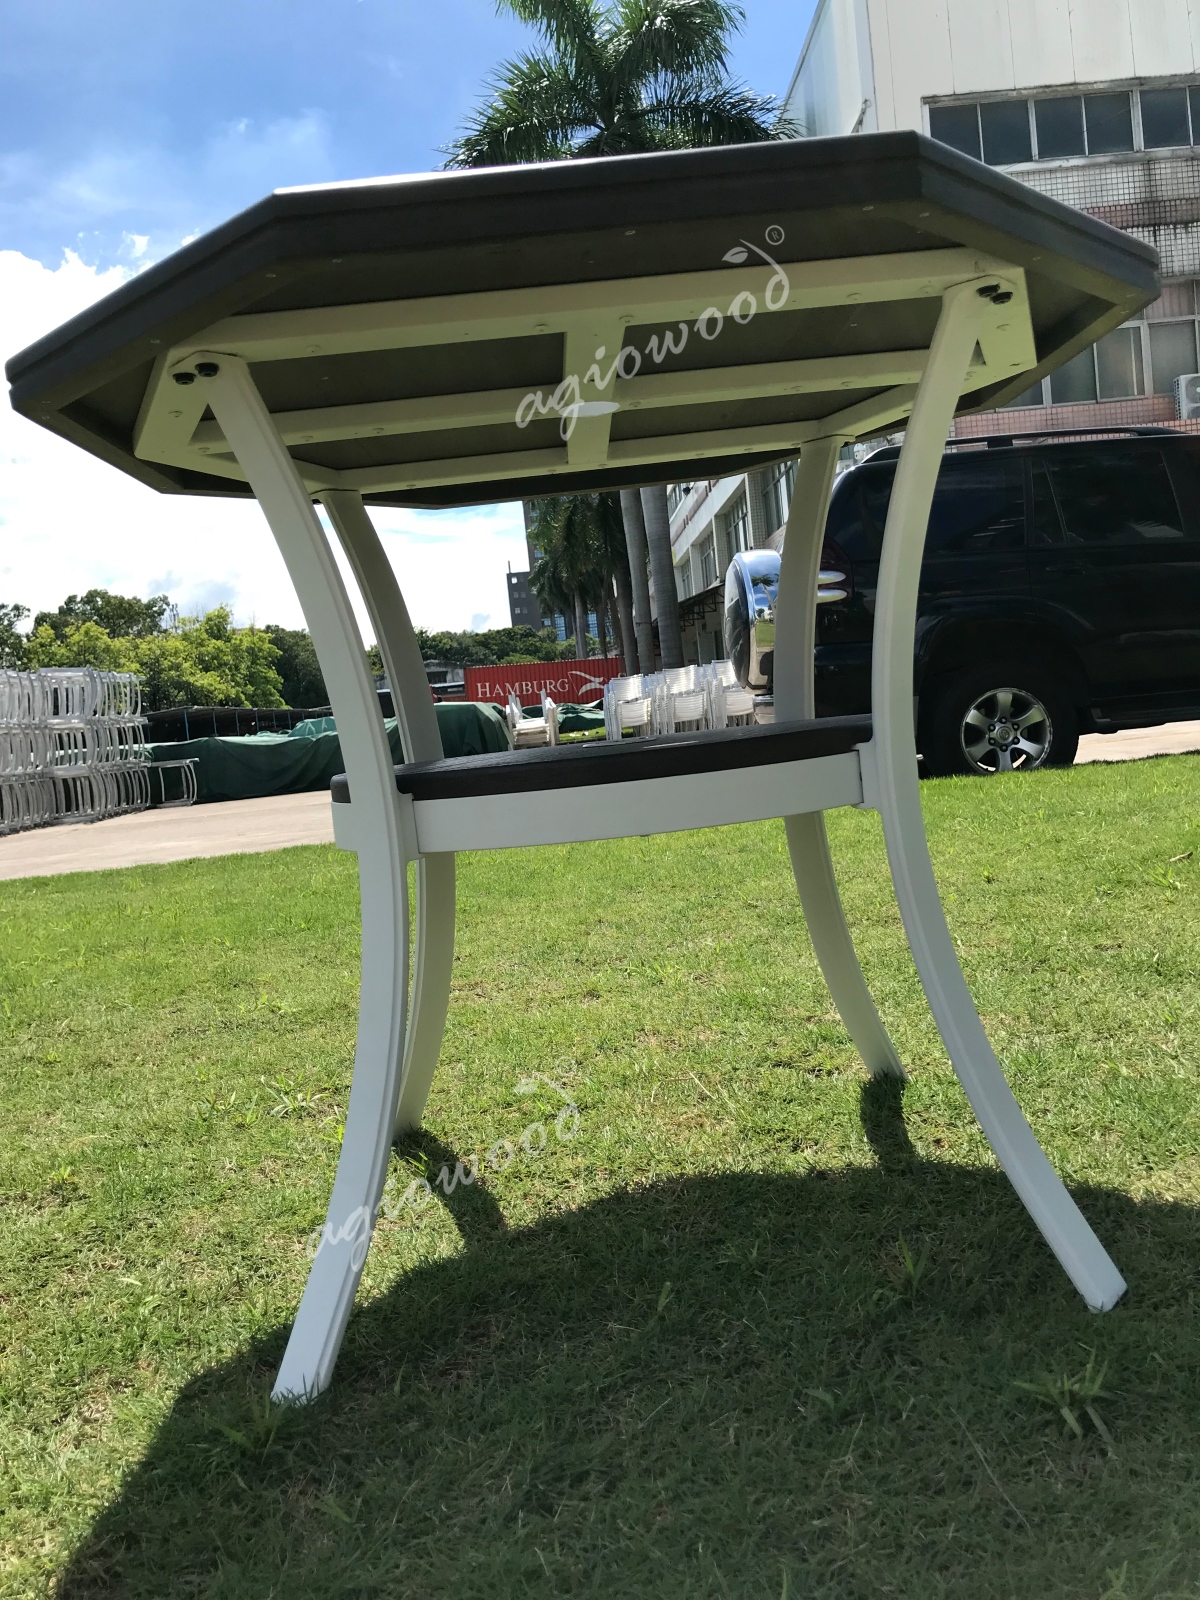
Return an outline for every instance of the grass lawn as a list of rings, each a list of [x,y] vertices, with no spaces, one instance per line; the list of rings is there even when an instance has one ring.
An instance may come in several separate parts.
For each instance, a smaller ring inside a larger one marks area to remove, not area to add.
[[[1200,757],[1181,758],[922,787],[938,871],[973,993],[1033,1126],[1130,1282],[1128,1298],[1107,1317],[1088,1315],[996,1169],[939,1046],[901,937],[874,816],[836,813],[831,832],[864,962],[912,1075],[904,1092],[870,1087],[824,991],[800,917],[779,824],[594,846],[460,858],[458,978],[425,1135],[394,1154],[396,1188],[509,1138],[518,1152],[507,1169],[380,1223],[332,1390],[310,1409],[273,1412],[266,1402],[334,1172],[357,1011],[354,859],[324,847],[1,885],[0,1595],[113,1600],[527,1596],[1145,1600],[1200,1595],[1200,916]],[[577,1136],[557,1137],[555,1089],[520,1090],[534,1072],[560,1083],[581,1110]],[[540,1156],[517,1139],[539,1117],[551,1131]]]

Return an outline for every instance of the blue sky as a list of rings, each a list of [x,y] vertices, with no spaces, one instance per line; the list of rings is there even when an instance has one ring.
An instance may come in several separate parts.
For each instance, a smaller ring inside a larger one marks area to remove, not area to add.
[[[531,31],[482,0],[132,0],[5,0],[0,53],[0,359],[140,268],[278,186],[431,169],[497,63],[531,41]],[[0,421],[0,599],[55,605],[65,591],[102,583],[146,593],[168,579],[185,608],[227,599],[243,619],[299,620],[281,566],[241,507],[209,502],[199,508],[118,483],[118,474],[68,460],[63,446],[7,414]],[[390,515],[379,522],[420,622],[448,626],[508,622],[503,575],[507,561],[522,565],[518,514],[511,508],[448,519]],[[747,0],[747,27],[735,46],[733,70],[759,92],[784,92],[812,12],[812,0]],[[454,544],[462,584],[447,591],[445,560]]]

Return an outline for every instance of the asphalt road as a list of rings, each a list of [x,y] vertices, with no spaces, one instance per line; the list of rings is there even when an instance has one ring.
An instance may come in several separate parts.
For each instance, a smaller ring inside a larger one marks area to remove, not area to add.
[[[88,824],[67,825],[0,837],[0,880],[108,869],[238,853],[250,853],[333,841],[329,796],[324,790],[305,794],[155,810]],[[1200,751],[1200,722],[1187,722],[1111,735],[1089,735],[1081,739],[1077,763],[1133,760],[1158,755]]]

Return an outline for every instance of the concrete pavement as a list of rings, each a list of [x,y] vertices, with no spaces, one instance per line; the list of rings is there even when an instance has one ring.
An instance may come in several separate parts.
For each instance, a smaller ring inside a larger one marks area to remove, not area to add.
[[[100,821],[46,828],[0,838],[0,880],[115,868],[229,854],[267,851],[297,845],[334,842],[328,790],[209,804],[184,808],[162,808]]]
[[[327,790],[302,794],[209,804],[188,808],[154,810],[90,824],[74,824],[0,837],[0,880],[117,868],[194,858],[267,851],[293,846],[334,842]],[[1077,763],[1121,761],[1200,750],[1200,721],[1107,735],[1089,735],[1081,739]]]

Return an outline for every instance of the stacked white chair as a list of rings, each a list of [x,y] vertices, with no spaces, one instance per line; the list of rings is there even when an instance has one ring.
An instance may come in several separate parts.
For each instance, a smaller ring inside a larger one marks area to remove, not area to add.
[[[511,745],[515,749],[558,744],[557,706],[543,689],[541,693],[541,717],[526,717],[519,699],[513,692],[509,694],[507,716]]]
[[[753,693],[740,687],[731,661],[719,660],[702,665],[692,665],[651,674],[614,679],[604,688],[605,738],[617,741],[630,732],[641,734],[665,734],[754,724],[758,705]]]
[[[653,699],[645,690],[645,680],[641,674],[612,679],[604,688],[603,702],[606,738],[610,740],[620,740],[627,732],[639,736],[654,732]]]
[[[146,719],[141,714],[141,683],[135,674],[71,668],[0,672],[0,834],[63,822],[86,821],[145,809],[150,805],[149,754],[145,740]]]

